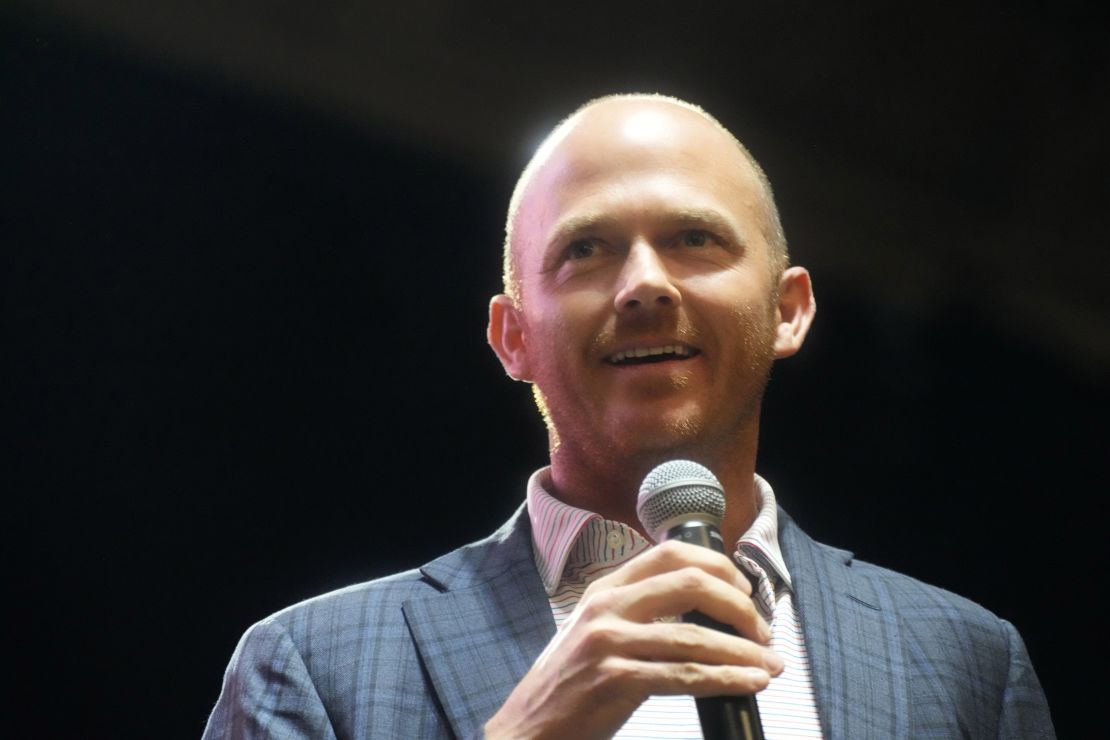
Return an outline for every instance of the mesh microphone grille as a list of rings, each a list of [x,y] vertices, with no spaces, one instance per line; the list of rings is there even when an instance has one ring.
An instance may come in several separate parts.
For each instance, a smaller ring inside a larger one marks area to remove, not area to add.
[[[722,487],[714,475],[705,467],[692,461],[677,460],[664,463],[655,468],[645,477],[638,495],[637,514],[646,532],[658,542],[667,529],[664,525],[677,519],[696,517],[719,526],[725,510],[725,499]]]

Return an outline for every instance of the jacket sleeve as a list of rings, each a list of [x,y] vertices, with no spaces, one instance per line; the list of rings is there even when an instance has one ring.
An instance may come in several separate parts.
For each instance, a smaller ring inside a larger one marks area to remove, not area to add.
[[[1006,687],[1002,698],[1001,713],[999,720],[999,738],[1056,738],[1046,699],[1021,636],[1011,623],[1003,621],[1009,643],[1009,663]]]
[[[306,738],[335,740],[336,736],[324,706],[299,652],[283,626],[270,619],[255,625],[244,634],[232,657],[225,674],[222,690],[203,735],[204,740],[243,740],[257,738],[301,739]]]

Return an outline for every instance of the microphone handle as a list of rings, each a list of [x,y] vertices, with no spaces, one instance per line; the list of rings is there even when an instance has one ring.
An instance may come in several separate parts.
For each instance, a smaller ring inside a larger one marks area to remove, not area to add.
[[[755,696],[744,696],[721,696],[696,698],[696,704],[704,740],[765,740]],[[717,528],[704,522],[689,522],[677,526],[668,531],[665,540],[675,539],[712,549],[723,554],[725,545]],[[695,611],[684,615],[681,620],[737,636],[737,630]]]
[[[704,740],[765,740],[755,695],[748,696],[720,696],[696,698],[696,704]],[[681,620],[735,635],[737,631],[696,611],[683,616]]]

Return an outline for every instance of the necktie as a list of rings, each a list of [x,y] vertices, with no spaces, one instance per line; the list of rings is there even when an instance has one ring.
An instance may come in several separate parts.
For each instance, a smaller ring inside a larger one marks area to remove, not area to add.
[[[759,547],[752,542],[741,539],[737,544],[737,548],[734,554],[734,559],[749,578],[753,586],[752,598],[757,608],[767,623],[771,623],[773,617],[775,600],[775,590],[767,571],[763,564],[765,557]]]

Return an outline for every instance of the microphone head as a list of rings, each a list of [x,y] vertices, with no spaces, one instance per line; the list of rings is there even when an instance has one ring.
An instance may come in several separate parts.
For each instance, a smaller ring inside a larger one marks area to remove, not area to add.
[[[637,515],[646,533],[656,542],[661,542],[668,530],[684,522],[693,521],[705,522],[719,528],[725,511],[725,496],[719,481],[707,468],[695,462],[684,460],[674,460],[659,465],[646,476],[639,491],[637,505]]]

